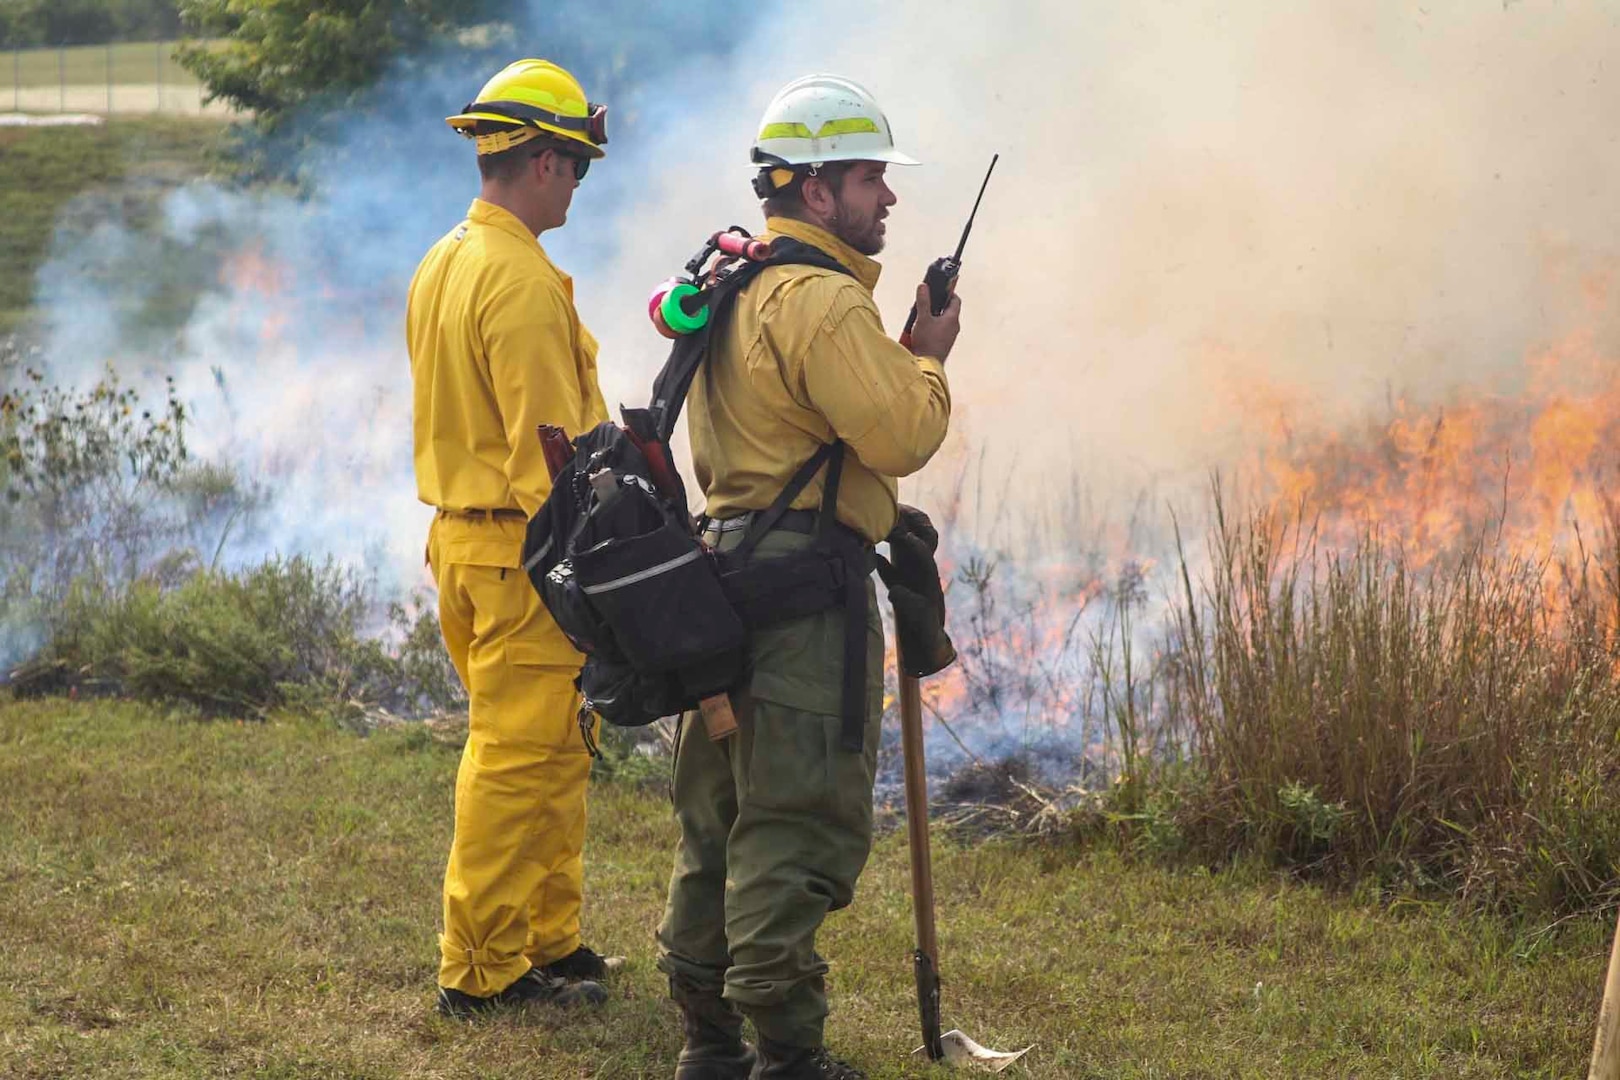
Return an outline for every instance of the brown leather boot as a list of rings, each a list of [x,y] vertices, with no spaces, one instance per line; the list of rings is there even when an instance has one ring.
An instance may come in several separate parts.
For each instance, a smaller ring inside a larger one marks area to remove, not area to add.
[[[718,995],[680,986],[671,979],[671,996],[681,1009],[685,1041],[677,1062],[675,1080],[749,1080],[756,1063],[755,1050],[741,1037],[743,1018],[735,1007]]]

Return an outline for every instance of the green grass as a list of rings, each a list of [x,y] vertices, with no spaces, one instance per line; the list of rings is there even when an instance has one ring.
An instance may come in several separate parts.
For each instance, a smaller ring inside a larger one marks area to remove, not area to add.
[[[466,1027],[431,1016],[436,921],[457,751],[419,727],[362,738],[297,718],[259,724],[201,723],[133,704],[0,703],[0,892],[6,897],[8,952],[0,977],[0,1074],[9,1077],[654,1077],[670,1075],[679,1035],[651,955],[675,835],[661,795],[618,782],[594,785],[587,871],[589,941],[632,958],[609,1007],[585,1016],[537,1010]],[[1041,1077],[1571,1077],[1584,1067],[1608,945],[1605,925],[1583,920],[1528,934],[1439,907],[1378,908],[1249,869],[1209,875],[1132,864],[1106,853],[998,842],[959,846],[935,836],[947,1021],[996,1046],[1036,1043],[1026,1075]],[[833,962],[831,1043],[878,1078],[926,1074],[905,1057],[916,1043],[903,835],[882,837],[853,907],[830,918],[819,947]]]
[[[132,205],[137,224],[144,212],[155,212],[158,197],[175,185],[220,165],[216,155],[224,128],[218,121],[174,118],[116,119],[101,127],[0,128],[0,334],[21,324],[33,300],[35,272],[47,256],[51,239],[66,207],[78,196],[99,191]]]
[[[114,85],[150,84],[194,88],[199,80],[173,60],[174,42],[117,43],[110,46],[83,46],[0,51],[0,107],[8,105],[7,95],[14,86],[26,88],[43,86],[105,84],[110,80]]]

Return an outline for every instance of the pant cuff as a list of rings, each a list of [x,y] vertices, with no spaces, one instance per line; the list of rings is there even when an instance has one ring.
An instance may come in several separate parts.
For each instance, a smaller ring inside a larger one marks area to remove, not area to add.
[[[668,952],[660,952],[656,962],[656,967],[670,978],[672,994],[678,989],[696,995],[720,997],[725,987],[725,967],[701,964]]]
[[[438,980],[440,986],[480,997],[487,997],[500,992],[517,980],[531,967],[530,961],[522,955],[499,955],[492,950],[455,946],[441,935],[440,941],[441,959]]]

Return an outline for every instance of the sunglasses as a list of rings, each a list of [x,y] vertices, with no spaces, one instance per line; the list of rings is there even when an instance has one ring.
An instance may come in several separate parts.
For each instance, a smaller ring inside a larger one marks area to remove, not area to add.
[[[572,162],[574,176],[577,181],[582,181],[589,170],[592,159],[587,156],[578,156],[557,151],[558,155]]]

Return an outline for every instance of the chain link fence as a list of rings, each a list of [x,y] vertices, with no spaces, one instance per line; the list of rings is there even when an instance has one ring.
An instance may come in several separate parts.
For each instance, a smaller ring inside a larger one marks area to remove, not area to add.
[[[173,60],[176,42],[151,42],[0,51],[0,112],[30,113],[151,114],[230,116],[232,111],[223,102],[206,103],[204,91],[198,80]]]

